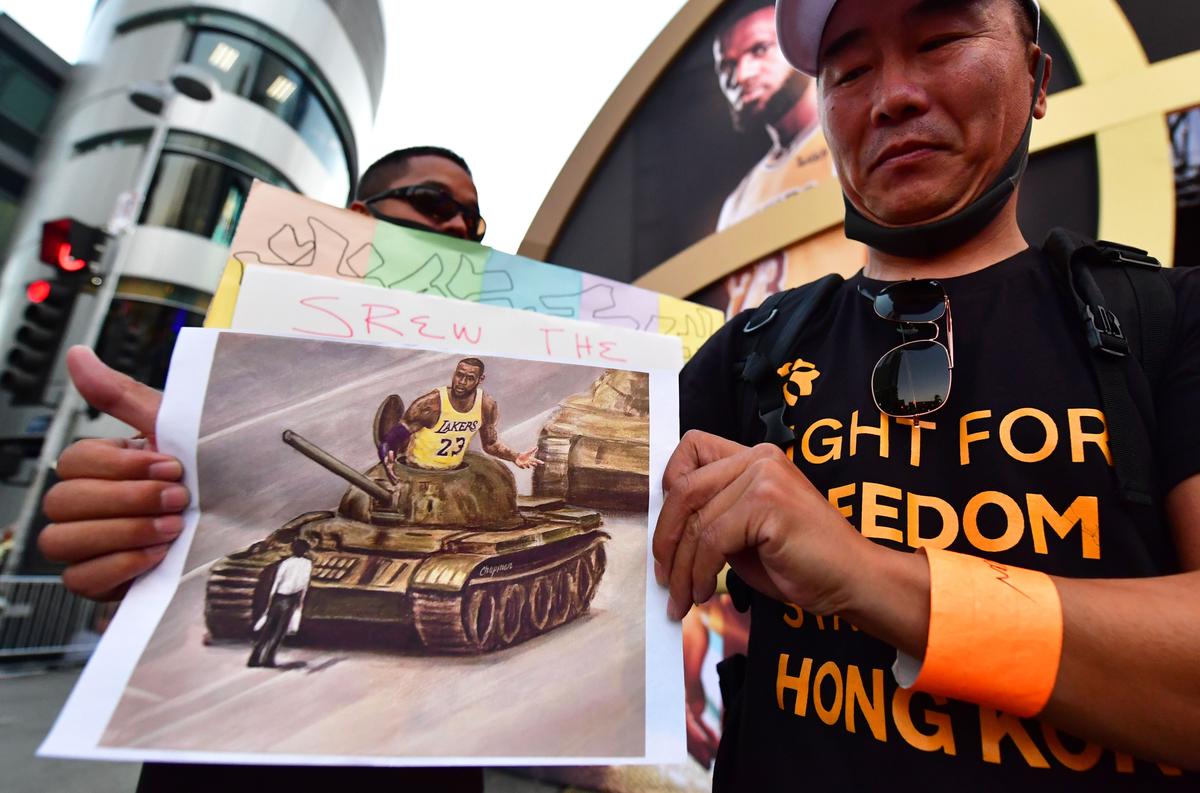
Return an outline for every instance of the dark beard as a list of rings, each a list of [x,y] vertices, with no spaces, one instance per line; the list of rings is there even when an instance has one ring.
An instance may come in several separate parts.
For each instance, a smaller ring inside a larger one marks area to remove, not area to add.
[[[785,82],[767,101],[760,110],[752,111],[747,108],[739,111],[730,106],[731,119],[735,131],[740,133],[755,132],[783,117],[797,104],[809,86],[809,78],[797,72],[792,72]]]

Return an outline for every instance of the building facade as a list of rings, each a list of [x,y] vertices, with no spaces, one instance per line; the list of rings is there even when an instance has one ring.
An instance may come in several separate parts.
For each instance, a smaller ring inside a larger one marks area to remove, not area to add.
[[[17,221],[22,201],[34,173],[37,150],[48,128],[55,105],[71,70],[70,65],[38,40],[6,14],[0,13],[0,257],[7,251],[10,235]]]
[[[384,61],[383,21],[378,0],[209,0],[203,4],[165,0],[98,0],[79,59],[54,116],[18,220],[14,221],[0,288],[0,354],[10,346],[25,306],[25,285],[50,273],[38,259],[42,222],[65,216],[102,228],[133,184],[144,149],[158,120],[130,102],[131,86],[142,81],[164,81],[178,64],[189,64],[211,75],[218,89],[212,99],[201,103],[180,96],[169,108],[167,139],[135,230],[127,239],[121,280],[98,349],[102,357],[146,383],[161,385],[178,329],[200,324],[228,255],[228,245],[253,179],[259,179],[335,205],[345,204],[360,168],[358,144],[370,130],[380,98]],[[42,405],[15,406],[0,392],[0,440],[29,442],[44,431],[65,381],[61,354],[82,332],[93,309],[92,296],[83,293],[78,301]],[[0,483],[0,525],[17,515],[26,477],[19,475]],[[83,425],[81,434],[100,435],[125,431],[102,416]]]

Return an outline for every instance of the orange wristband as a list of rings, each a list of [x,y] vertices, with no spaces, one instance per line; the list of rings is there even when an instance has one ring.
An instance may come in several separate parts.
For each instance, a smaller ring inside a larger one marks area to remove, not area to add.
[[[1041,572],[1011,567],[972,556],[925,547],[930,570],[930,624],[925,658],[912,688],[930,693],[978,703],[1027,718],[1041,712],[1052,694],[1060,661],[1063,631],[1061,602],[1052,578]]]

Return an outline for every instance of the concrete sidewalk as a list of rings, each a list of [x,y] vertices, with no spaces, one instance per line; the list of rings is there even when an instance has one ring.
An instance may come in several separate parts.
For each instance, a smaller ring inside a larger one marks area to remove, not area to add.
[[[141,764],[53,760],[33,756],[70,692],[81,669],[71,668],[21,674],[16,669],[0,666],[0,788],[9,793],[122,793],[135,791]]]

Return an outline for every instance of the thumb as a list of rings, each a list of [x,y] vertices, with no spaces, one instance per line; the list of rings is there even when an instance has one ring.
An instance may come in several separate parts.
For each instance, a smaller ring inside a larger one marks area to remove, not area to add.
[[[72,380],[82,396],[93,407],[129,425],[147,436],[154,435],[157,415],[162,399],[162,393],[106,366],[89,347],[77,345],[69,349],[66,357],[67,367]]]

